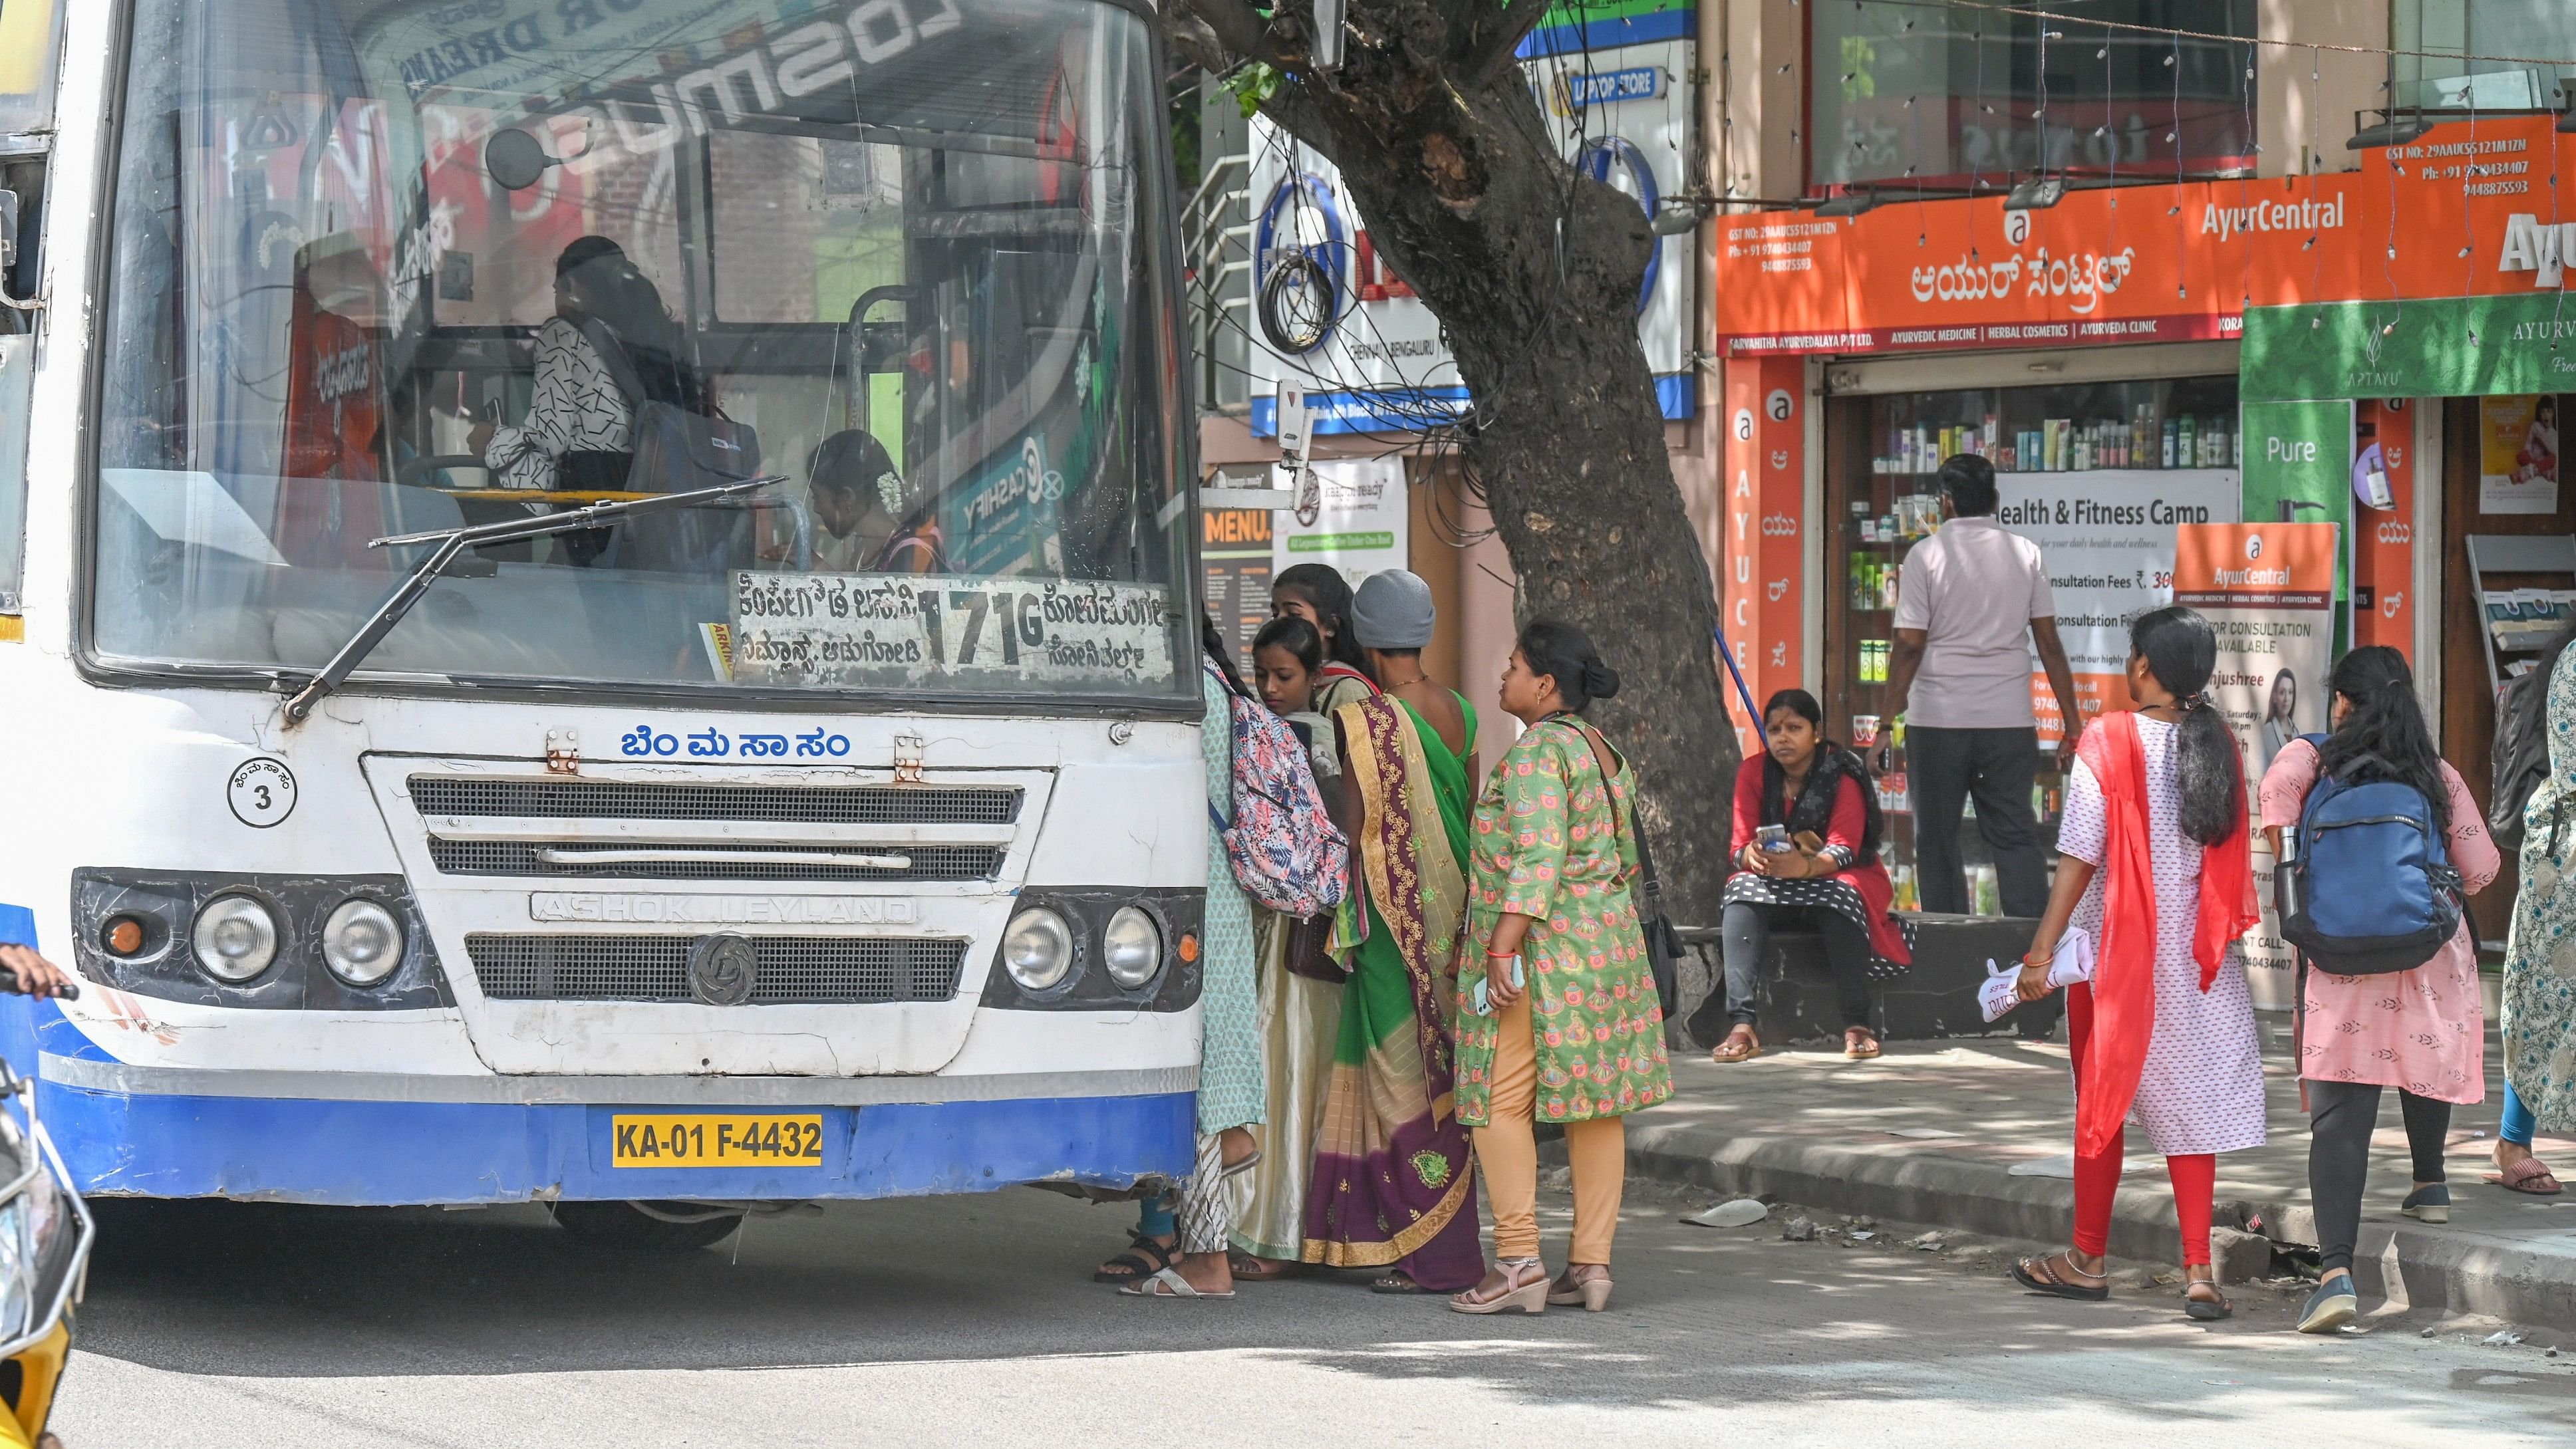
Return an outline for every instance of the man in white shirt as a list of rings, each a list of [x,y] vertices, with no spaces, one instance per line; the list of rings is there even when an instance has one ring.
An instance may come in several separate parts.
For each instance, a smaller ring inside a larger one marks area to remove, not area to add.
[[[1999,501],[1994,469],[1982,456],[1950,457],[1939,473],[1944,522],[1932,537],[1915,546],[1902,568],[1886,709],[1905,719],[1909,789],[1916,812],[1916,875],[1922,909],[1963,914],[1971,909],[1959,847],[1964,801],[1974,796],[1978,825],[1995,861],[2001,908],[2006,916],[2039,917],[2050,889],[2030,799],[2040,755],[2030,688],[2030,655],[2034,646],[2066,724],[2059,760],[2071,768],[2081,723],[2068,662],[2057,631],[2051,592],[2037,544],[2005,529],[1993,516]]]

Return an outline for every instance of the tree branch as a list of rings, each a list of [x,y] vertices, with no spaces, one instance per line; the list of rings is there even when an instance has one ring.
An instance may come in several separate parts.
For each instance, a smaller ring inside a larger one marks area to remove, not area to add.
[[[1203,23],[1222,47],[1234,57],[1259,61],[1283,69],[1289,68],[1288,60],[1270,40],[1268,32],[1269,22],[1245,0],[1185,0],[1187,9]],[[1537,0],[1523,0],[1523,4],[1534,4]]]
[[[1551,0],[1518,0],[1500,13],[1502,28],[1478,45],[1461,71],[1462,91],[1480,90],[1491,82],[1504,64],[1512,59],[1520,42],[1533,30],[1550,5]]]

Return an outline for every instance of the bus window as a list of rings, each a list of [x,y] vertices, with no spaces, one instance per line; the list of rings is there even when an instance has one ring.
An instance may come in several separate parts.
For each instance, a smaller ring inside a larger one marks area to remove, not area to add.
[[[484,551],[385,637],[368,666],[418,676],[650,685],[1192,697],[1190,614],[1173,258],[1166,253],[1161,84],[1145,19],[1100,0],[660,0],[526,9],[490,28],[455,7],[299,0],[134,0],[136,65],[126,80],[105,331],[118,338],[100,385],[90,643],[133,666],[314,667],[331,656],[419,554],[364,546],[369,538],[679,489],[672,479],[783,474],[755,503],[708,504]]]
[[[0,0],[0,135],[51,129],[55,75],[60,53],[61,0]]]

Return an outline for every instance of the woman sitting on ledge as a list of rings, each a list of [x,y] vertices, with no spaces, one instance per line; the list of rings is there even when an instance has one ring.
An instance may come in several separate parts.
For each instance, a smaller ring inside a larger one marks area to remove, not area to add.
[[[1722,922],[1725,1000],[1733,1029],[1711,1055],[1719,1063],[1742,1062],[1760,1054],[1755,1005],[1760,961],[1772,926],[1810,926],[1821,931],[1845,1026],[1845,1056],[1856,1061],[1875,1058],[1881,1049],[1870,1019],[1869,979],[1900,974],[1910,965],[1910,950],[1889,913],[1894,888],[1878,854],[1884,817],[1861,760],[1821,734],[1821,705],[1806,691],[1788,688],[1773,695],[1763,712],[1767,751],[1743,762],[1736,781],[1732,851],[1739,870],[1727,881]]]

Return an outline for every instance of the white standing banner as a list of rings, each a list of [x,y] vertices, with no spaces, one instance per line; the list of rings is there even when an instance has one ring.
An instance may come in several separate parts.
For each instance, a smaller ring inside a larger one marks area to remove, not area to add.
[[[1409,501],[1404,464],[1400,458],[1324,462],[1310,465],[1319,487],[1319,506],[1311,519],[1296,511],[1276,512],[1272,528],[1273,574],[1302,563],[1327,563],[1339,569],[1354,587],[1371,574],[1409,566]],[[1292,487],[1291,471],[1282,466],[1274,471],[1274,487]]]
[[[2236,522],[2239,515],[2240,481],[2235,470],[2176,470],[1998,473],[1999,523],[2040,545],[2056,611],[2057,626],[2087,718],[2105,708],[2125,707],[2124,675],[2131,621],[2173,601],[2177,526]],[[2060,731],[2056,702],[2033,655],[2033,693],[2043,741],[2053,743]]]
[[[2217,661],[2209,690],[2245,756],[2248,829],[2259,831],[2258,784],[2275,753],[2297,735],[2324,730],[2327,673],[2331,663],[2339,527],[2328,522],[2185,526],[2178,531],[2176,600],[2204,614],[2217,638]],[[2252,859],[2263,919],[2241,942],[2251,995],[2258,1010],[2288,1010],[2295,1004],[2295,964],[2275,910],[2275,860],[2258,832]]]

